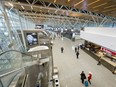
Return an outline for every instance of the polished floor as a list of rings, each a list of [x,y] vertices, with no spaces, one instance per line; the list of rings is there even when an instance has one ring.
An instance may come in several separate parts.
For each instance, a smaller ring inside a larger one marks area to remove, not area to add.
[[[93,73],[92,84],[88,86],[91,87],[116,87],[116,75],[112,74],[108,69],[101,65],[99,66],[97,65],[97,61],[95,60],[90,56],[80,49],[80,52],[79,59],[77,59],[74,51],[72,48],[73,48],[73,46],[77,45],[83,42],[82,40],[77,40],[76,42],[72,42],[72,41],[66,38],[63,38],[63,40],[59,38],[56,38],[54,41],[53,50],[54,66],[57,66],[59,70],[59,79],[61,87],[84,87],[84,86],[81,82],[80,78],[80,74],[83,70],[85,72],[86,76],[87,76],[89,72],[92,72]],[[64,49],[64,53],[61,53],[60,49],[63,45]]]

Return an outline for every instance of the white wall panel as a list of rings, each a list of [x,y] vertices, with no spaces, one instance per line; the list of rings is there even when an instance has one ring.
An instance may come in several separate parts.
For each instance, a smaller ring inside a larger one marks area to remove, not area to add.
[[[83,31],[81,31],[81,33],[80,37],[84,39],[97,44],[112,50],[115,51],[116,51],[116,29],[112,28],[114,29],[111,28],[111,29],[106,28],[108,29],[104,29],[100,28],[102,29],[98,28],[90,28],[92,29],[88,28],[84,28],[86,29]]]
[[[112,36],[116,36],[116,28],[112,28],[102,27],[85,27],[84,30],[84,32],[92,33],[104,35]]]

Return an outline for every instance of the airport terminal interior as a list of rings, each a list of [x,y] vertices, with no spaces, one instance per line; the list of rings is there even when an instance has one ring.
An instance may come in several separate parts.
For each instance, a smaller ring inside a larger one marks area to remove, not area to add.
[[[0,0],[0,87],[116,87],[116,0]]]

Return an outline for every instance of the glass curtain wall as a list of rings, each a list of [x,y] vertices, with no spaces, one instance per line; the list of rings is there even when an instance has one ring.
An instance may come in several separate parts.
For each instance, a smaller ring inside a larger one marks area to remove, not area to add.
[[[33,29],[35,28],[35,24],[30,20],[24,17],[19,15],[18,11],[13,9],[9,9],[5,7],[4,6],[5,10],[4,11],[2,6],[0,6],[0,53],[11,49],[22,51],[26,51],[25,50],[21,41],[18,34],[17,30],[26,29]],[[8,25],[9,22],[9,27]]]
[[[10,40],[8,30],[6,25],[4,16],[2,7],[0,7],[0,53],[9,49],[11,49],[8,47],[10,43]]]
[[[17,30],[21,29],[20,28],[19,16],[15,14],[12,10],[7,9],[6,11],[8,16],[8,21],[9,19],[11,29],[12,39],[14,49],[17,50],[23,51],[23,46],[18,35]]]

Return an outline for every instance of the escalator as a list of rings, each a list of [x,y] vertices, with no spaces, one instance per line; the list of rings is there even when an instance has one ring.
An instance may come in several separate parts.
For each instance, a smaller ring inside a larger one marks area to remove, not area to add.
[[[6,51],[0,54],[0,87],[33,87],[35,86],[31,86],[29,83],[30,86],[26,86],[24,83],[26,82],[27,78],[30,78],[30,76],[29,74],[33,74],[33,78],[34,79],[37,80],[34,77],[34,75],[38,75],[39,71],[39,65],[37,65],[36,60],[37,62],[37,58],[32,57],[32,56],[25,53],[20,52],[20,51],[13,50],[9,50],[7,51]],[[32,83],[35,81],[33,80],[32,80],[31,85],[32,84],[34,84],[36,83]],[[31,78],[32,79],[32,76]]]

